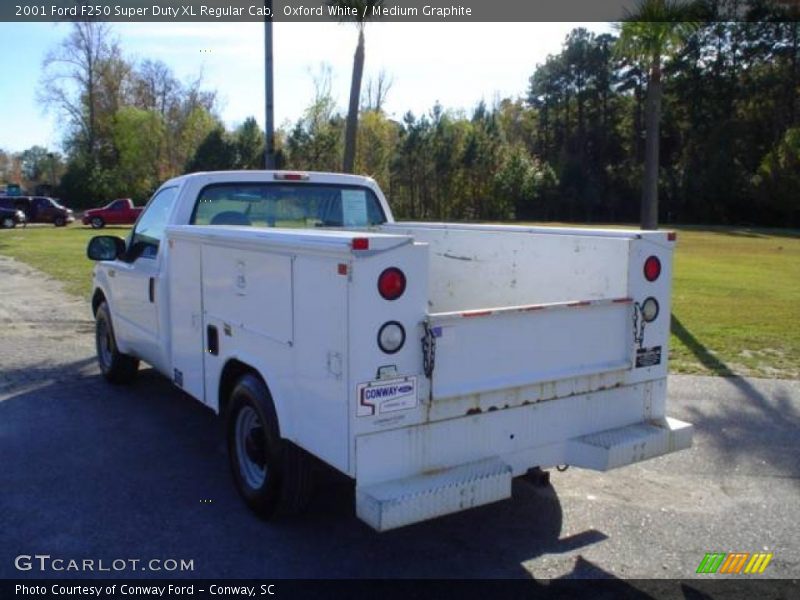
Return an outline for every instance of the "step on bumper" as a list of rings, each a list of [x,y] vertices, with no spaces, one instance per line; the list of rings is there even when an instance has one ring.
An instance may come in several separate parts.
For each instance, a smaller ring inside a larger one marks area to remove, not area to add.
[[[497,457],[448,469],[440,472],[356,488],[356,512],[358,517],[378,531],[385,531],[444,515],[506,499],[511,497],[512,468]]]
[[[661,420],[638,423],[579,437],[569,441],[566,450],[566,462],[574,466],[603,471],[631,464],[687,448],[692,445],[693,425],[667,417]]]

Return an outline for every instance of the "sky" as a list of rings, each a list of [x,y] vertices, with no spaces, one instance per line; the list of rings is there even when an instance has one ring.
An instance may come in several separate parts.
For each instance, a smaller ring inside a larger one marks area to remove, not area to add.
[[[375,77],[382,68],[393,81],[385,109],[391,117],[400,118],[408,109],[417,114],[425,113],[438,101],[446,108],[470,110],[481,100],[491,103],[498,98],[524,96],[530,74],[550,54],[558,53],[569,30],[580,25],[599,33],[611,29],[606,23],[385,23],[368,23],[366,30],[366,59],[363,91],[370,76]],[[205,89],[217,89],[221,116],[229,128],[253,115],[264,128],[264,25],[256,23],[177,23],[115,23],[111,25],[126,56],[135,60],[156,59],[165,62],[183,82],[202,74]],[[56,47],[67,35],[68,23],[0,23],[0,35],[6,49],[0,59],[0,149],[16,152],[37,144],[60,151],[64,132],[59,116],[37,102],[42,63],[48,51]],[[314,79],[323,64],[331,65],[332,93],[342,112],[347,107],[353,56],[357,39],[356,26],[346,23],[280,23],[274,24],[275,119],[277,126],[300,117],[314,94]]]

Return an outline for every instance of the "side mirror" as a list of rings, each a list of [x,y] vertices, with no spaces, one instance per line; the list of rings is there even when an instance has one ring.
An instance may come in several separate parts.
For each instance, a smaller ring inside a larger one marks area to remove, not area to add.
[[[123,256],[126,251],[125,240],[115,236],[102,235],[91,238],[87,247],[87,255],[89,259],[96,261],[108,261],[115,260]]]

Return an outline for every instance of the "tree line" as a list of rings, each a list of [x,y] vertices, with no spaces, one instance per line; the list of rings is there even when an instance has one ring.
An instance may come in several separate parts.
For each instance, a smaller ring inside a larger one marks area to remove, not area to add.
[[[645,148],[645,107],[649,70],[619,51],[617,33],[599,34],[577,28],[568,35],[560,51],[537,66],[520,95],[458,112],[436,104],[424,114],[393,119],[385,113],[386,80],[369,82],[361,98],[354,171],[377,179],[401,219],[521,219],[584,222],[634,222],[638,220]],[[723,20],[724,10],[741,9],[742,2],[717,2],[718,20],[697,24],[679,47],[663,60],[661,139],[657,173],[662,223],[707,223],[800,226],[800,128],[797,97],[800,84],[800,23],[779,19],[757,1],[750,4],[754,22]],[[220,121],[215,93],[204,89],[200,80],[179,82],[164,64],[154,61],[127,61],[106,24],[75,24],[72,33],[48,60],[41,89],[42,100],[66,114],[67,129],[57,191],[70,206],[95,205],[121,195],[144,201],[159,183],[170,176],[199,170],[262,167],[264,146],[263,134],[252,117],[231,131]],[[343,164],[346,118],[331,95],[329,71],[315,78],[315,92],[301,118],[276,132],[277,162],[284,169],[340,171]],[[77,86],[62,89],[65,73]],[[40,168],[42,178],[53,177],[54,169]],[[8,181],[9,173],[0,156],[0,171]]]

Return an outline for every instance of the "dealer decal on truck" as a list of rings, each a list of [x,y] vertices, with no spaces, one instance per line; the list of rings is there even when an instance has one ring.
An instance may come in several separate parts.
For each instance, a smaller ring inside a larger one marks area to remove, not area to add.
[[[414,408],[418,405],[417,390],[417,380],[415,376],[387,381],[375,381],[359,384],[357,388],[358,405],[357,417],[370,416]]]

